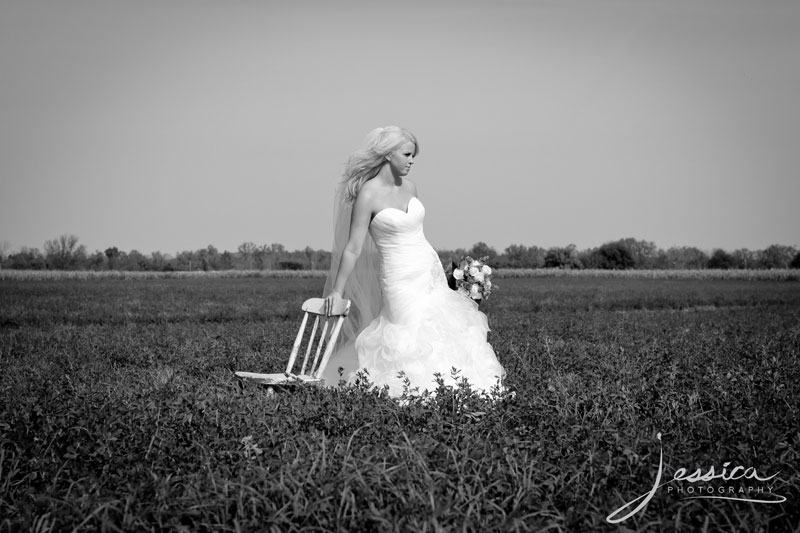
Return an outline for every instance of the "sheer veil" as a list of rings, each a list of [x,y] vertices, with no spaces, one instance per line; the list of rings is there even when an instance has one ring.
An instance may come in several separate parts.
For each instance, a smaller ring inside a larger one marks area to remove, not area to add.
[[[368,231],[359,257],[345,287],[342,297],[351,300],[350,312],[343,325],[342,330],[333,355],[326,368],[323,376],[327,386],[336,386],[340,380],[351,380],[359,367],[355,344],[356,337],[379,313],[382,306],[382,295],[378,278],[380,266],[378,251],[372,238]],[[331,253],[331,267],[325,285],[323,297],[329,293],[335,280],[342,254],[348,240],[353,202],[347,200],[347,182],[341,182],[336,187],[334,197],[333,221],[334,235]]]

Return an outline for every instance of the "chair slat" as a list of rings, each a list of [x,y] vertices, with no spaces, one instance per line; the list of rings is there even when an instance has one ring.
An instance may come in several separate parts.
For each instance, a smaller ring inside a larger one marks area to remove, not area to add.
[[[310,353],[313,347],[314,341],[320,320],[320,316],[316,316],[314,322],[312,330],[308,340],[306,349],[303,361],[301,368],[300,374],[305,374]]]
[[[318,342],[316,351],[315,355],[309,374],[314,374],[314,370],[318,362],[322,347],[326,340],[326,334],[328,330],[329,320],[330,319],[326,319],[324,324],[323,329]]]
[[[302,341],[303,335],[307,322],[308,316],[308,312],[305,312],[303,318],[300,328],[294,342],[293,346],[287,366],[286,373],[291,373],[300,346]]]
[[[321,376],[325,369],[333,352],[337,340],[344,320],[344,316],[339,316],[332,331],[330,340],[327,345],[322,359],[314,375],[316,377],[321,377]]]

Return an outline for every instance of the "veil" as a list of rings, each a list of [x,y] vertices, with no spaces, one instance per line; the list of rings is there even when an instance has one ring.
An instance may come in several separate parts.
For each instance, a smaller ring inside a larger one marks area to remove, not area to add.
[[[342,297],[351,300],[351,308],[348,316],[345,320],[333,354],[323,374],[327,386],[336,386],[340,380],[352,380],[359,367],[359,362],[355,347],[355,341],[359,333],[377,317],[382,306],[382,296],[378,277],[380,269],[378,250],[371,235],[367,232],[361,253],[345,286]],[[334,197],[333,221],[334,235],[331,253],[331,266],[324,288],[323,297],[327,296],[334,284],[344,249],[348,241],[353,203],[347,200],[347,182],[341,182],[336,187]],[[343,369],[340,377],[339,368]]]

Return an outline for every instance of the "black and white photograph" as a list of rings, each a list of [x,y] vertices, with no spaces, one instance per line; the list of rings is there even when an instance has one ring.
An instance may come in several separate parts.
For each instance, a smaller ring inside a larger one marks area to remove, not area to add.
[[[800,532],[800,3],[796,0],[0,0],[0,532],[452,532]]]

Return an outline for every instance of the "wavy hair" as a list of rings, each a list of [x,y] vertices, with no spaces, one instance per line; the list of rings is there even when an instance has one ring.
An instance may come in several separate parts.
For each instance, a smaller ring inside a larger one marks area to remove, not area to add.
[[[354,201],[364,183],[375,177],[386,162],[386,156],[408,141],[415,145],[413,156],[417,155],[419,151],[419,145],[415,136],[410,132],[397,126],[388,126],[373,129],[366,137],[362,148],[353,153],[347,160],[343,174],[343,181],[347,186],[346,201],[350,202]]]

